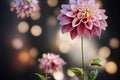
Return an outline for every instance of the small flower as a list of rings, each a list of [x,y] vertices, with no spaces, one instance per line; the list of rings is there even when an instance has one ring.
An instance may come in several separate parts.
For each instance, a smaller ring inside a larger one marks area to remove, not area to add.
[[[49,54],[43,54],[43,56],[40,60],[39,58],[40,66],[40,68],[46,73],[50,73],[51,74],[56,71],[61,70],[62,70],[63,66],[67,63],[61,58],[60,57],[59,55],[56,55],[52,53],[47,53]]]
[[[16,11],[18,18],[20,17],[21,18],[29,17],[33,12],[36,12],[40,10],[39,3],[38,5],[39,1],[37,0],[13,0],[10,6],[11,6],[10,10],[11,8],[11,11]]]
[[[107,24],[105,20],[107,19],[107,16],[105,14],[105,10],[103,9],[99,9],[99,5],[95,3],[95,0],[70,0],[68,5],[66,4],[64,4],[63,3],[61,12],[57,19],[60,20],[60,25],[62,25],[62,33],[70,32],[71,38],[73,39],[78,36],[80,36],[80,37],[85,35],[89,37],[90,38],[91,38],[93,34],[94,34],[100,37],[101,33],[101,30],[105,30],[107,26]]]

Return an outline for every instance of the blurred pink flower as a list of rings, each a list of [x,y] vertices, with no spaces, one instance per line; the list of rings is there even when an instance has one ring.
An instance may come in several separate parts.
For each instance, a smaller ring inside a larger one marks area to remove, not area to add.
[[[38,5],[39,1],[37,0],[13,0],[10,6],[11,6],[11,11],[16,11],[18,18],[20,17],[21,18],[29,17],[33,12],[36,12],[40,10],[39,3]]]
[[[85,35],[89,37],[90,39],[93,35],[94,34],[100,37],[102,28],[104,30],[105,30],[107,26],[107,24],[105,20],[107,19],[107,16],[105,14],[105,10],[103,9],[99,9],[99,5],[95,3],[95,0],[70,0],[69,3],[70,4],[64,4],[61,6],[62,8],[60,15],[56,18],[59,20],[60,20],[60,25],[62,25],[62,33],[70,32],[70,35],[72,39],[73,39],[78,36],[80,36],[80,37]]]
[[[56,55],[52,53],[47,53],[49,54],[43,54],[43,56],[40,60],[39,58],[40,66],[40,68],[46,73],[50,73],[51,74],[56,71],[61,70],[62,70],[63,66],[67,63],[61,58],[60,57],[59,55]]]

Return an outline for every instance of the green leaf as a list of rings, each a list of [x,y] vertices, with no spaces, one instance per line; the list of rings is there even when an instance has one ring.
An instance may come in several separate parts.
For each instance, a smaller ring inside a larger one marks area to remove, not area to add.
[[[69,69],[78,77],[81,77],[83,74],[83,69],[81,68],[73,67]]]
[[[46,80],[46,78],[42,75],[38,73],[35,73],[35,75],[37,75],[40,79],[41,80]]]
[[[94,71],[92,71],[90,72],[88,78],[89,76],[89,80],[95,80],[98,74],[98,71],[96,70]]]
[[[30,2],[30,0],[23,0],[26,2]]]
[[[85,80],[89,80],[88,76],[85,76]]]
[[[102,66],[100,62],[102,61],[101,58],[98,58],[91,60],[90,65],[93,66]]]

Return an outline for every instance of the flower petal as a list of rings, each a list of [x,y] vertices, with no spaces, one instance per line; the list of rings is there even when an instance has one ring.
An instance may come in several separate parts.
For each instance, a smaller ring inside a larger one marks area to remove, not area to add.
[[[78,33],[77,32],[77,28],[74,28],[70,33],[71,39],[75,39],[73,38],[77,37]]]
[[[57,19],[60,20],[61,20],[61,19],[64,15],[62,13],[58,15]]]
[[[70,5],[71,4],[75,4],[76,5],[78,0],[69,0]]]
[[[62,26],[62,33],[64,33],[72,31],[74,28],[73,29],[72,24],[70,24]]]
[[[94,34],[95,34],[100,37],[101,33],[101,29],[99,27],[95,27],[94,25],[93,30]]]
[[[93,24],[94,26],[99,27],[100,27],[100,22],[98,21],[94,21]]]
[[[75,17],[76,16],[75,12],[71,11],[70,11],[66,13],[66,16],[71,17]]]
[[[90,20],[89,22],[85,23],[85,27],[90,30],[93,28],[93,24]]]
[[[65,16],[61,17],[60,21],[60,25],[64,25],[68,24],[72,22],[72,19],[64,15]]]
[[[107,24],[105,20],[101,20],[100,23],[100,28],[104,30],[106,30]]]
[[[61,7],[62,9],[66,9],[70,10],[70,6],[65,4],[64,3]]]
[[[87,36],[91,39],[93,34],[91,30],[87,29],[86,32],[86,36]]]
[[[75,5],[71,5],[71,10],[73,11],[77,11],[77,6]]]
[[[86,30],[85,26],[82,22],[77,28],[77,31],[79,36],[83,36],[85,34]]]
[[[77,26],[81,23],[80,20],[81,19],[75,18],[74,18],[72,22],[72,27],[76,27]]]

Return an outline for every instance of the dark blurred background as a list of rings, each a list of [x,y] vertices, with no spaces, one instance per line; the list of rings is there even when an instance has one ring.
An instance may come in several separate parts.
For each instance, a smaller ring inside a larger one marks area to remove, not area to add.
[[[41,58],[43,53],[52,52],[60,55],[67,63],[68,64],[64,66],[64,70],[63,72],[59,72],[53,77],[57,80],[78,80],[68,69],[69,67],[76,66],[81,67],[81,59],[80,52],[80,40],[76,38],[73,42],[70,38],[69,34],[67,34],[63,35],[60,31],[60,26],[56,18],[58,16],[60,9],[61,4],[67,4],[69,0],[40,0],[40,5],[41,9],[38,13],[32,14],[30,18],[23,19],[19,19],[15,13],[10,11],[10,2],[13,0],[0,0],[0,80],[40,80],[33,74],[36,72],[40,72],[38,73],[45,74],[39,69],[39,65],[38,58]],[[101,38],[99,39],[98,37],[94,36],[91,40],[85,37],[84,42],[85,40],[84,48],[86,61],[85,59],[86,69],[86,70],[90,71],[89,70],[88,64],[89,60],[95,57],[102,57],[103,61],[102,62],[103,66],[102,68],[98,68],[99,72],[98,76],[96,80],[119,80],[120,78],[120,30],[119,32],[120,23],[119,21],[120,15],[119,0],[96,0],[97,4],[98,2],[102,8],[106,9],[106,15],[108,16],[107,23],[108,21],[108,26],[106,31],[102,32]],[[49,79],[52,80],[53,78]]]

